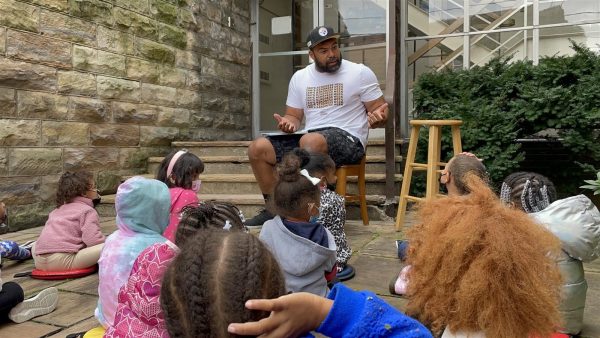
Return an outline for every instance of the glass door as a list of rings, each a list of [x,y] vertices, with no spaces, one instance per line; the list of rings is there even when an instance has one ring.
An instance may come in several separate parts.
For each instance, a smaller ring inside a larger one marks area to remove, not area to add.
[[[273,118],[274,113],[284,114],[289,80],[294,72],[307,66],[310,62],[305,40],[309,32],[317,25],[326,25],[332,27],[341,34],[340,42],[343,58],[369,66],[376,74],[382,88],[385,84],[386,60],[386,34],[387,0],[256,0],[255,9],[257,25],[253,40],[255,60],[253,66],[253,106],[254,136],[263,132],[276,131],[276,124]]]

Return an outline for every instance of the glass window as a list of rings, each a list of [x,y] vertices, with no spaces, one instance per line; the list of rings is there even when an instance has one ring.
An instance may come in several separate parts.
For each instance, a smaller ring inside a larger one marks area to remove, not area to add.
[[[563,27],[541,28],[540,31],[539,52],[540,56],[566,55],[570,55],[574,54],[571,44],[570,39],[576,42],[584,45],[593,50],[599,51],[600,37],[600,24],[585,24],[587,25],[582,25]]]
[[[476,0],[469,0],[470,27],[470,31],[484,31],[498,29],[518,27],[524,27],[532,22],[525,17],[527,3],[523,0],[486,1]]]

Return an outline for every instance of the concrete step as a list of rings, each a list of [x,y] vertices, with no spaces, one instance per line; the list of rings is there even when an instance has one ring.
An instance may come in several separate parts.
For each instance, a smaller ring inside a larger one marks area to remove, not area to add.
[[[213,200],[218,201],[225,201],[235,204],[248,219],[257,214],[265,206],[262,194],[208,194],[200,193],[198,196],[200,200],[207,201]],[[115,200],[115,194],[102,196],[102,202],[97,208],[101,217],[115,217],[116,215],[114,204]],[[382,220],[381,214],[376,211],[376,206],[382,205],[385,201],[385,196],[381,195],[367,195],[367,203],[369,207],[369,211],[370,219],[375,220]],[[360,212],[358,202],[347,204],[347,218],[353,220],[360,219]]]
[[[247,156],[247,148],[251,141],[200,141],[196,142],[178,141],[171,144],[173,148],[178,149],[184,148],[203,159],[207,156]],[[369,140],[367,147],[367,155],[376,155],[381,156],[385,155],[385,144],[384,140]],[[400,155],[403,142],[403,140],[396,140],[396,153]]]
[[[205,165],[205,170],[203,174],[215,174],[219,173],[238,174],[251,174],[252,172],[247,156],[206,156],[201,158]],[[368,155],[366,169],[367,173],[375,174],[376,173],[385,173],[385,156],[381,155]],[[164,157],[150,157],[148,160],[148,173],[155,174],[157,173],[163,158]],[[401,166],[402,156],[396,156],[396,172],[400,174]]]
[[[202,182],[201,189],[201,194],[255,194],[260,191],[253,174],[201,174],[200,178]],[[385,186],[385,174],[366,174],[365,178],[367,182],[366,187],[367,195],[383,195]],[[357,177],[349,177],[347,191],[350,193],[357,193],[357,188],[356,183]],[[396,190],[399,191],[402,178],[401,174],[395,174]],[[152,174],[145,174],[144,177],[151,178],[156,177]],[[127,176],[122,179],[127,179],[132,176]]]
[[[178,141],[178,142],[171,142],[172,147],[176,149],[180,149],[184,148],[200,157],[202,159],[207,156],[247,156],[247,148],[251,141],[211,141],[189,142]]]

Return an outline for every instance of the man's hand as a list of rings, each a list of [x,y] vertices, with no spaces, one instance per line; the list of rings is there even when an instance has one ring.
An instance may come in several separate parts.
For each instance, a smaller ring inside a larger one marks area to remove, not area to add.
[[[278,124],[277,127],[282,131],[288,133],[293,133],[297,131],[297,127],[296,123],[289,118],[285,116],[283,117],[278,114],[274,114],[274,117]]]
[[[388,103],[383,103],[373,110],[374,111],[367,112],[368,122],[371,129],[382,127],[384,126],[387,120],[388,114]]]
[[[479,158],[474,154],[470,152],[462,152],[457,155],[463,155],[475,158],[476,159],[481,162],[483,162],[483,160]]]
[[[327,316],[333,304],[332,300],[314,295],[309,293],[294,293],[273,299],[250,300],[246,302],[246,308],[254,310],[271,311],[270,316],[257,322],[237,323],[231,323],[228,327],[228,332],[239,335],[249,335],[258,336],[262,338],[297,337],[319,327],[321,323]]]

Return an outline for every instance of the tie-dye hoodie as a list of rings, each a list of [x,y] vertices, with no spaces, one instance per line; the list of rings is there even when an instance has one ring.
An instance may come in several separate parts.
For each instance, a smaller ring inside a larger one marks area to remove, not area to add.
[[[136,176],[127,180],[119,186],[115,200],[117,230],[107,238],[99,262],[99,285],[98,290],[99,296],[98,305],[95,311],[95,315],[99,322],[105,327],[113,324],[117,307],[119,290],[127,281],[133,264],[138,255],[146,248],[155,243],[165,242],[166,240],[162,235],[169,222],[170,196],[167,186],[159,181]]]

